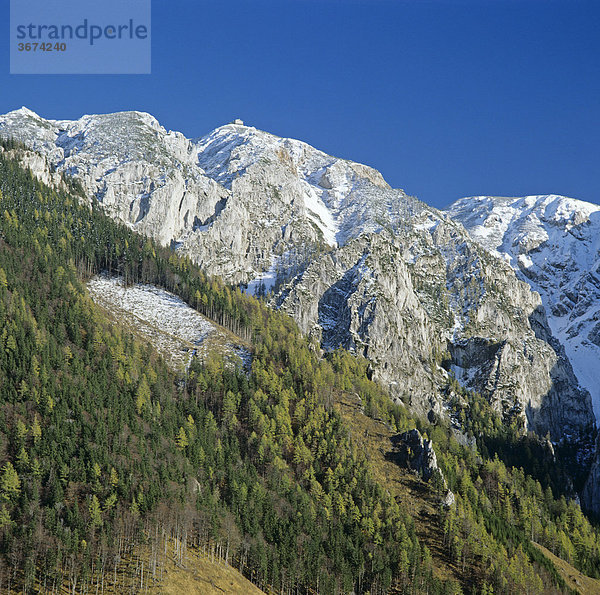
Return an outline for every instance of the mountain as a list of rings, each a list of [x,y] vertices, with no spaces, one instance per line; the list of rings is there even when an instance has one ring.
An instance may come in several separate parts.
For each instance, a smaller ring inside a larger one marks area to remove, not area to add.
[[[172,243],[217,275],[233,283],[252,281],[272,267],[273,261],[287,251],[300,249],[307,244],[336,246],[366,230],[378,230],[394,205],[379,204],[373,209],[368,200],[374,189],[389,189],[379,173],[368,167],[330,157],[299,141],[284,139],[238,124],[225,125],[202,139],[189,140],[176,132],[166,132],[150,114],[131,112],[83,117],[76,121],[46,121],[28,109],[22,108],[0,117],[0,135],[18,139],[45,156],[51,167],[80,179],[88,195],[95,197],[110,215],[123,221],[137,231],[150,235],[162,244]]]
[[[4,593],[56,591],[167,592],[207,592],[211,586],[222,592],[234,590],[234,574],[214,567],[232,565],[265,592],[387,592],[392,581],[416,580],[440,594],[440,582],[422,562],[422,552],[410,517],[373,478],[366,457],[354,446],[339,416],[327,402],[336,386],[360,382],[363,394],[379,390],[346,353],[343,375],[315,353],[290,318],[206,275],[184,258],[121,225],[67,191],[46,186],[19,165],[24,150],[0,141],[0,380],[0,590]],[[226,323],[225,342],[236,340],[252,350],[252,369],[227,364],[214,347],[205,358],[193,358],[187,370],[173,371],[156,350],[175,352],[181,342],[203,348],[223,330],[219,323]],[[129,281],[126,289],[106,281],[116,274]],[[108,312],[91,300],[85,282],[93,287],[91,294]],[[400,569],[401,555],[409,557]]]
[[[416,412],[447,417],[453,376],[464,386],[482,394],[507,418],[560,442],[587,439],[594,419],[589,393],[579,386],[561,346],[552,333],[539,297],[502,261],[489,255],[456,221],[399,190],[392,190],[377,171],[367,166],[332,157],[300,141],[281,138],[239,123],[225,125],[198,139],[188,140],[181,133],[165,131],[151,115],[135,112],[85,116],[75,121],[48,121],[24,108],[0,117],[0,136],[14,137],[44,156],[50,170],[75,178],[107,214],[187,256],[210,273],[255,293],[269,292],[270,303],[293,316],[302,330],[328,351],[340,346],[367,357],[371,363],[370,375],[388,386],[395,401],[408,403]],[[41,165],[39,175],[50,176]]]
[[[597,419],[600,414],[600,295],[600,206],[574,199],[556,195],[545,195],[516,198],[482,196],[462,199],[453,204],[447,211],[450,216],[464,225],[474,239],[487,249],[510,264],[519,278],[525,281],[540,294],[548,316],[549,327],[564,347],[580,385],[591,394]],[[584,494],[584,503],[600,512],[600,461],[596,461]]]
[[[104,215],[97,200],[89,201],[81,187],[19,143],[0,140],[0,580],[3,592],[69,591],[156,592],[244,589],[232,566],[265,592],[366,593],[571,593],[585,579],[573,570],[600,577],[600,533],[582,513],[570,485],[562,448],[518,429],[518,415],[507,425],[482,397],[462,389],[454,378],[445,378],[450,416],[416,417],[369,377],[376,373],[375,364],[341,349],[323,354],[288,315],[206,273],[186,258]],[[538,296],[468,239],[462,228],[438,214],[434,223],[414,214],[394,229],[364,233],[344,247],[363,241],[359,277],[404,241],[420,261],[416,248],[431,247],[426,255],[441,261],[445,245],[448,263],[469,272],[480,261],[484,283],[497,276],[477,308],[496,308],[499,300],[530,300],[540,325],[531,327],[538,335],[545,327]],[[461,362],[490,358],[491,346],[484,341],[454,341],[464,352]],[[430,473],[398,443],[404,435],[422,438]],[[376,290],[388,277],[387,269],[370,275],[374,309],[392,308]],[[528,329],[511,310],[496,314],[515,328]],[[403,255],[394,264],[411,283],[414,273]],[[242,346],[252,366],[224,361],[227,351],[243,357]],[[425,300],[426,290],[406,287],[407,300]],[[38,180],[20,164],[32,164],[51,187]],[[336,250],[317,252],[313,255],[337,262]],[[444,352],[436,360],[460,373]],[[281,284],[297,292],[300,281],[291,278]],[[206,357],[189,358],[189,349],[206,350]],[[423,329],[438,324],[424,316]],[[423,225],[427,236],[410,230]]]
[[[600,416],[600,370],[596,364],[600,358],[600,206],[558,195],[547,195],[518,198],[490,197],[463,198],[447,209],[449,215],[462,223],[476,241],[508,262],[520,278],[541,295],[551,330],[564,346],[579,381],[592,395],[596,416]]]

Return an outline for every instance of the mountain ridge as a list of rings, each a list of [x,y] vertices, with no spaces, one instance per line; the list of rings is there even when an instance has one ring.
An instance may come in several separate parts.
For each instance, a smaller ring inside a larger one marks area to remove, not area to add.
[[[181,133],[164,130],[153,116],[135,111],[83,117],[76,121],[46,120],[24,109],[0,117],[0,135],[14,137],[42,153],[50,169],[79,180],[87,196],[98,201],[107,214],[164,245],[170,245],[209,272],[250,291],[271,291],[270,303],[295,317],[302,330],[328,350],[343,346],[370,358],[373,376],[389,387],[395,400],[404,400],[422,414],[447,415],[447,387],[452,377],[489,399],[497,411],[544,436],[549,431],[555,440],[588,438],[593,421],[588,393],[579,387],[567,358],[548,327],[540,298],[514,276],[512,268],[488,255],[461,226],[445,214],[398,190],[392,189],[375,169],[328,155],[298,140],[285,139],[239,124],[227,124],[196,140],[186,139]],[[482,353],[476,346],[489,345]]]
[[[474,197],[461,199],[447,209],[448,214],[462,223],[476,241],[508,262],[521,278],[542,296],[552,330],[564,345],[581,383],[593,396],[596,416],[600,415],[600,374],[595,374],[590,362],[600,358],[600,342],[597,337],[600,327],[597,323],[600,313],[593,303],[600,296],[598,272],[600,261],[597,256],[600,245],[600,206],[559,195],[534,195],[525,197]]]
[[[533,546],[534,539],[593,577],[598,575],[598,533],[583,515],[570,485],[562,448],[517,430],[517,417],[508,426],[478,395],[465,391],[448,375],[450,423],[438,416],[411,418],[405,407],[393,405],[385,389],[369,380],[377,367],[340,349],[321,357],[317,345],[301,335],[292,319],[198,269],[191,261],[105,217],[99,204],[41,183],[17,163],[33,157],[16,143],[0,141],[0,202],[0,308],[9,316],[0,351],[5,412],[0,429],[4,443],[2,479],[2,584],[22,591],[47,582],[86,592],[101,582],[116,590],[159,579],[165,567],[169,535],[179,562],[187,547],[204,547],[227,560],[266,591],[305,588],[325,592],[414,592],[446,593],[490,591],[570,592],[554,565]],[[399,315],[408,328],[392,340],[409,350],[418,336],[419,322],[409,317],[422,312],[423,341],[444,331],[460,353],[415,363],[419,374],[438,368],[496,363],[523,365],[518,332],[536,349],[552,349],[541,337],[548,329],[536,295],[508,267],[470,241],[461,226],[425,207],[397,227],[352,239],[342,250],[324,249],[304,278],[319,277],[318,264],[330,264],[321,277],[328,297],[318,307],[347,305],[351,331],[375,352],[388,320],[383,314]],[[253,343],[254,361],[250,374],[230,374],[216,361],[194,366],[185,383],[168,371],[165,362],[121,327],[112,325],[86,296],[83,281],[105,271],[123,278],[127,286],[151,283],[162,296],[164,290]],[[434,442],[439,466],[455,496],[455,505],[443,510],[436,504],[441,487],[434,477],[429,486],[414,476],[409,493],[389,494],[393,479],[377,473],[391,446],[388,434],[416,428]],[[333,408],[351,403],[356,424],[353,438]],[[466,309],[465,328],[451,324],[443,299]],[[485,339],[485,327],[508,324],[503,341]],[[547,378],[535,365],[525,378],[532,385]],[[461,584],[436,572],[440,560]],[[366,328],[352,327],[354,313],[362,317]],[[85,564],[106,554],[107,564]],[[338,267],[342,283],[329,284]],[[472,437],[466,441],[456,429],[462,427]],[[472,272],[483,282],[471,287]],[[377,450],[377,465],[367,452]]]

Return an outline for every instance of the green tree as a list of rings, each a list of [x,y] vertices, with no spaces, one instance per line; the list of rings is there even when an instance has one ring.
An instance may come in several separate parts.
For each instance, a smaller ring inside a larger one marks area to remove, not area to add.
[[[90,516],[90,523],[92,527],[100,527],[102,524],[101,509],[99,501],[95,493],[91,498],[88,508]]]
[[[184,428],[180,426],[178,434],[176,438],[176,444],[178,449],[183,450],[189,445],[189,443],[187,435]]]
[[[6,500],[11,500],[20,493],[21,486],[21,482],[18,474],[10,461],[4,464],[2,475],[0,478],[0,488],[2,492],[2,497]]]
[[[9,512],[5,507],[4,503],[0,509],[0,529],[14,525],[14,523],[11,519],[11,517]]]
[[[117,472],[114,467],[111,467],[109,479],[109,482],[113,489],[115,489],[119,484],[119,478]]]
[[[143,375],[139,384],[138,388],[136,392],[136,409],[138,414],[141,414],[144,408],[150,403],[151,395],[150,389],[145,375]]]
[[[40,425],[39,420],[37,415],[35,415],[31,430],[32,436],[35,444],[36,443],[38,442],[42,435],[42,430]]]

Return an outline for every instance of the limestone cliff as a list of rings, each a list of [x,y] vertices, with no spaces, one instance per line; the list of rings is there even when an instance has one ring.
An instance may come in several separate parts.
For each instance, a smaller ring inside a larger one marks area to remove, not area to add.
[[[377,171],[367,166],[332,157],[300,141],[281,138],[239,123],[223,126],[200,139],[190,140],[179,133],[166,131],[151,115],[135,112],[83,117],[76,121],[50,121],[24,108],[0,117],[0,135],[15,137],[40,153],[49,170],[78,178],[91,199],[98,201],[110,215],[190,256],[209,271],[254,292],[268,292],[271,304],[290,313],[304,331],[318,338],[325,350],[343,346],[369,358],[374,376],[390,387],[392,395],[421,412],[445,413],[443,387],[451,374],[467,387],[480,392],[503,414],[521,417],[528,428],[572,441],[587,433],[594,421],[589,394],[579,386],[561,346],[552,336],[539,295],[516,277],[512,268],[471,239],[462,225],[399,190],[392,190]]]

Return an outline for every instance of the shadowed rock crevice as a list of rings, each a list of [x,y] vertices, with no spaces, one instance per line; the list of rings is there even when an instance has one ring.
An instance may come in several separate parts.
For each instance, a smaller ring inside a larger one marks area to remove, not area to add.
[[[544,307],[540,305],[529,316],[530,325],[537,339],[545,342],[552,350],[554,357],[554,363],[549,371],[550,383],[549,389],[538,405],[532,403],[528,404],[527,413],[538,434],[543,435],[548,431],[556,442],[581,442],[585,449],[595,437],[595,423],[594,416],[589,414],[592,409],[592,402],[590,393],[580,385],[574,373],[573,368],[565,352],[564,346],[550,332]]]
[[[216,220],[227,204],[227,197],[224,197],[215,203],[214,213],[202,221],[198,216],[194,217],[193,228],[196,231],[202,228],[206,228]]]

